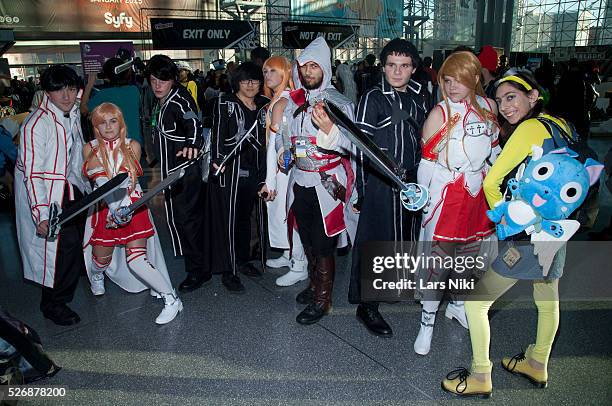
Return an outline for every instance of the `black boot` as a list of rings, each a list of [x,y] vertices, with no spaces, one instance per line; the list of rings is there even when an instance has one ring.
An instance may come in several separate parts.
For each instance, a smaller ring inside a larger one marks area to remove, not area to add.
[[[317,257],[314,272],[315,287],[314,298],[314,302],[310,304],[296,317],[296,321],[301,324],[307,325],[316,323],[331,310],[331,301],[333,286],[335,271],[335,257],[332,255],[327,257]]]
[[[305,248],[305,252],[308,262],[309,286],[306,288],[296,296],[296,302],[300,304],[307,305],[314,303],[314,294],[315,290],[314,285],[314,266],[315,268],[317,258],[312,255],[310,249]]]

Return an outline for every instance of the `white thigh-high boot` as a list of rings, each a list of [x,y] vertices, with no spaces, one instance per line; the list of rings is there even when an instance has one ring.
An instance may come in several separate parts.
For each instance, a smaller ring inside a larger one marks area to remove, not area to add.
[[[164,300],[165,307],[155,321],[158,324],[166,324],[173,320],[179,312],[183,310],[183,305],[180,299],[169,283],[147,259],[146,247],[126,248],[128,266],[131,271],[154,290],[160,293]]]
[[[291,260],[290,271],[276,279],[276,285],[284,287],[293,285],[301,281],[308,279],[308,261],[307,261],[303,246],[296,230],[293,230],[293,243]]]
[[[426,355],[430,352],[431,343],[437,310],[440,303],[439,301],[428,301],[422,300],[422,307],[423,305],[421,316],[420,329],[414,344],[414,350],[417,354]]]
[[[463,328],[469,329],[468,322],[464,307],[464,301],[454,299],[458,295],[453,295],[453,300],[446,306],[445,316],[450,319],[455,319]],[[456,249],[456,257],[475,257],[479,254],[481,242],[474,242],[458,246]],[[467,267],[464,271],[459,274],[460,275],[468,280],[472,278],[474,273],[473,269]],[[467,263],[467,261],[463,261],[463,263]]]
[[[110,264],[112,259],[112,255],[105,257],[98,257],[92,254],[92,259],[90,273],[90,288],[92,292],[95,296],[100,296],[105,294],[104,273]]]

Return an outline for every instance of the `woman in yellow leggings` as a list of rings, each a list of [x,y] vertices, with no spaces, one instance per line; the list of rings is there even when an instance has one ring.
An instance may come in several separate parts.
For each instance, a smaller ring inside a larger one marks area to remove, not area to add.
[[[547,387],[547,365],[559,321],[558,280],[562,275],[565,258],[565,245],[558,251],[547,277],[543,278],[542,269],[539,265],[523,261],[510,268],[501,258],[506,251],[500,246],[500,256],[479,282],[470,300],[465,301],[465,309],[469,325],[473,356],[471,371],[461,368],[451,372],[442,382],[442,388],[446,391],[461,396],[489,397],[492,391],[491,369],[492,364],[489,358],[490,332],[488,312],[492,304],[520,279],[533,280],[533,295],[538,311],[538,324],[535,344],[530,345],[526,352],[502,359],[502,367],[510,372],[524,377],[540,388]],[[571,129],[563,119],[551,116],[543,112],[543,103],[539,87],[531,75],[522,72],[507,75],[498,81],[496,95],[499,111],[506,121],[505,128],[509,137],[502,151],[484,181],[483,187],[490,207],[502,200],[501,186],[504,179],[523,162],[529,159],[533,145],[541,146],[546,153],[558,146],[564,146],[563,141],[553,139],[543,121],[550,120],[571,137]]]

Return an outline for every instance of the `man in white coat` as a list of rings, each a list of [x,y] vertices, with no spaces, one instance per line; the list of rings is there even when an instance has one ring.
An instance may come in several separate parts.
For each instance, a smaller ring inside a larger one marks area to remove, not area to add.
[[[323,38],[318,37],[297,58],[298,67],[294,81],[297,89],[291,93],[284,114],[287,118],[292,142],[292,151],[295,164],[289,179],[287,205],[290,209],[287,222],[291,226],[296,225],[309,264],[310,286],[296,297],[296,302],[308,305],[295,319],[299,324],[314,324],[330,311],[335,270],[335,251],[337,246],[347,245],[346,233],[354,235],[358,217],[351,206],[353,187],[354,171],[351,159],[353,146],[344,134],[345,130],[335,125],[324,111],[320,102],[323,98],[339,107],[350,119],[354,118],[354,104],[331,86],[331,51]],[[319,142],[319,138],[333,139],[334,146],[323,149]]]
[[[16,225],[25,278],[43,286],[40,308],[44,316],[59,325],[71,325],[80,322],[79,316],[66,305],[73,299],[81,272],[85,269],[82,247],[85,217],[79,216],[63,225],[56,239],[50,241],[45,238],[48,230],[49,210],[50,203],[57,203],[64,209],[80,199],[90,189],[82,174],[83,159],[82,150],[84,141],[82,136],[79,110],[75,103],[80,81],[73,69],[63,65],[49,67],[41,76],[41,83],[44,93],[41,105],[27,116],[21,129],[21,137],[15,173]]]

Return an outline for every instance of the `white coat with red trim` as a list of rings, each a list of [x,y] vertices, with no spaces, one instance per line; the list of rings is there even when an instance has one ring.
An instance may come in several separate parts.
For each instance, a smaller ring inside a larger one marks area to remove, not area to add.
[[[325,171],[329,175],[334,177],[341,184],[347,188],[346,204],[333,198],[324,187],[319,172],[301,170],[295,165],[291,171],[288,187],[287,208],[289,209],[293,202],[293,186],[296,182],[299,186],[315,188],[320,208],[326,235],[330,237],[339,236],[338,247],[347,246],[347,238],[353,243],[359,216],[351,210],[351,202],[356,199],[353,179],[355,170],[354,147],[344,134],[345,129],[334,125],[332,130],[336,136],[336,144],[329,149],[342,155],[346,158],[342,164]],[[293,75],[296,91],[290,93],[289,100],[284,112],[288,120],[290,134],[294,143],[296,137],[308,137],[315,145],[319,131],[312,122],[312,112],[314,101],[322,97],[335,104],[353,121],[355,105],[332,86],[331,53],[329,47],[323,38],[319,37],[310,43],[298,57],[297,64],[301,66],[309,62],[315,62],[323,71],[322,83],[318,89],[307,90],[302,85],[297,67],[294,67]],[[310,104],[294,118],[294,112],[305,103]],[[319,150],[314,155],[323,157],[327,156],[325,152]],[[330,161],[337,161],[339,158],[331,158]]]
[[[81,173],[83,163],[82,150],[84,142],[81,130],[80,113],[76,104],[66,116],[59,108],[55,106],[45,93],[40,106],[25,119],[20,132],[20,143],[16,165],[15,176],[16,219],[17,233],[23,266],[24,278],[48,287],[54,287],[57,250],[59,237],[52,242],[36,235],[36,225],[49,218],[49,204],[55,202],[61,206],[64,196],[64,189],[67,182],[77,187],[84,193],[91,190]],[[73,195],[71,186],[69,192]]]

